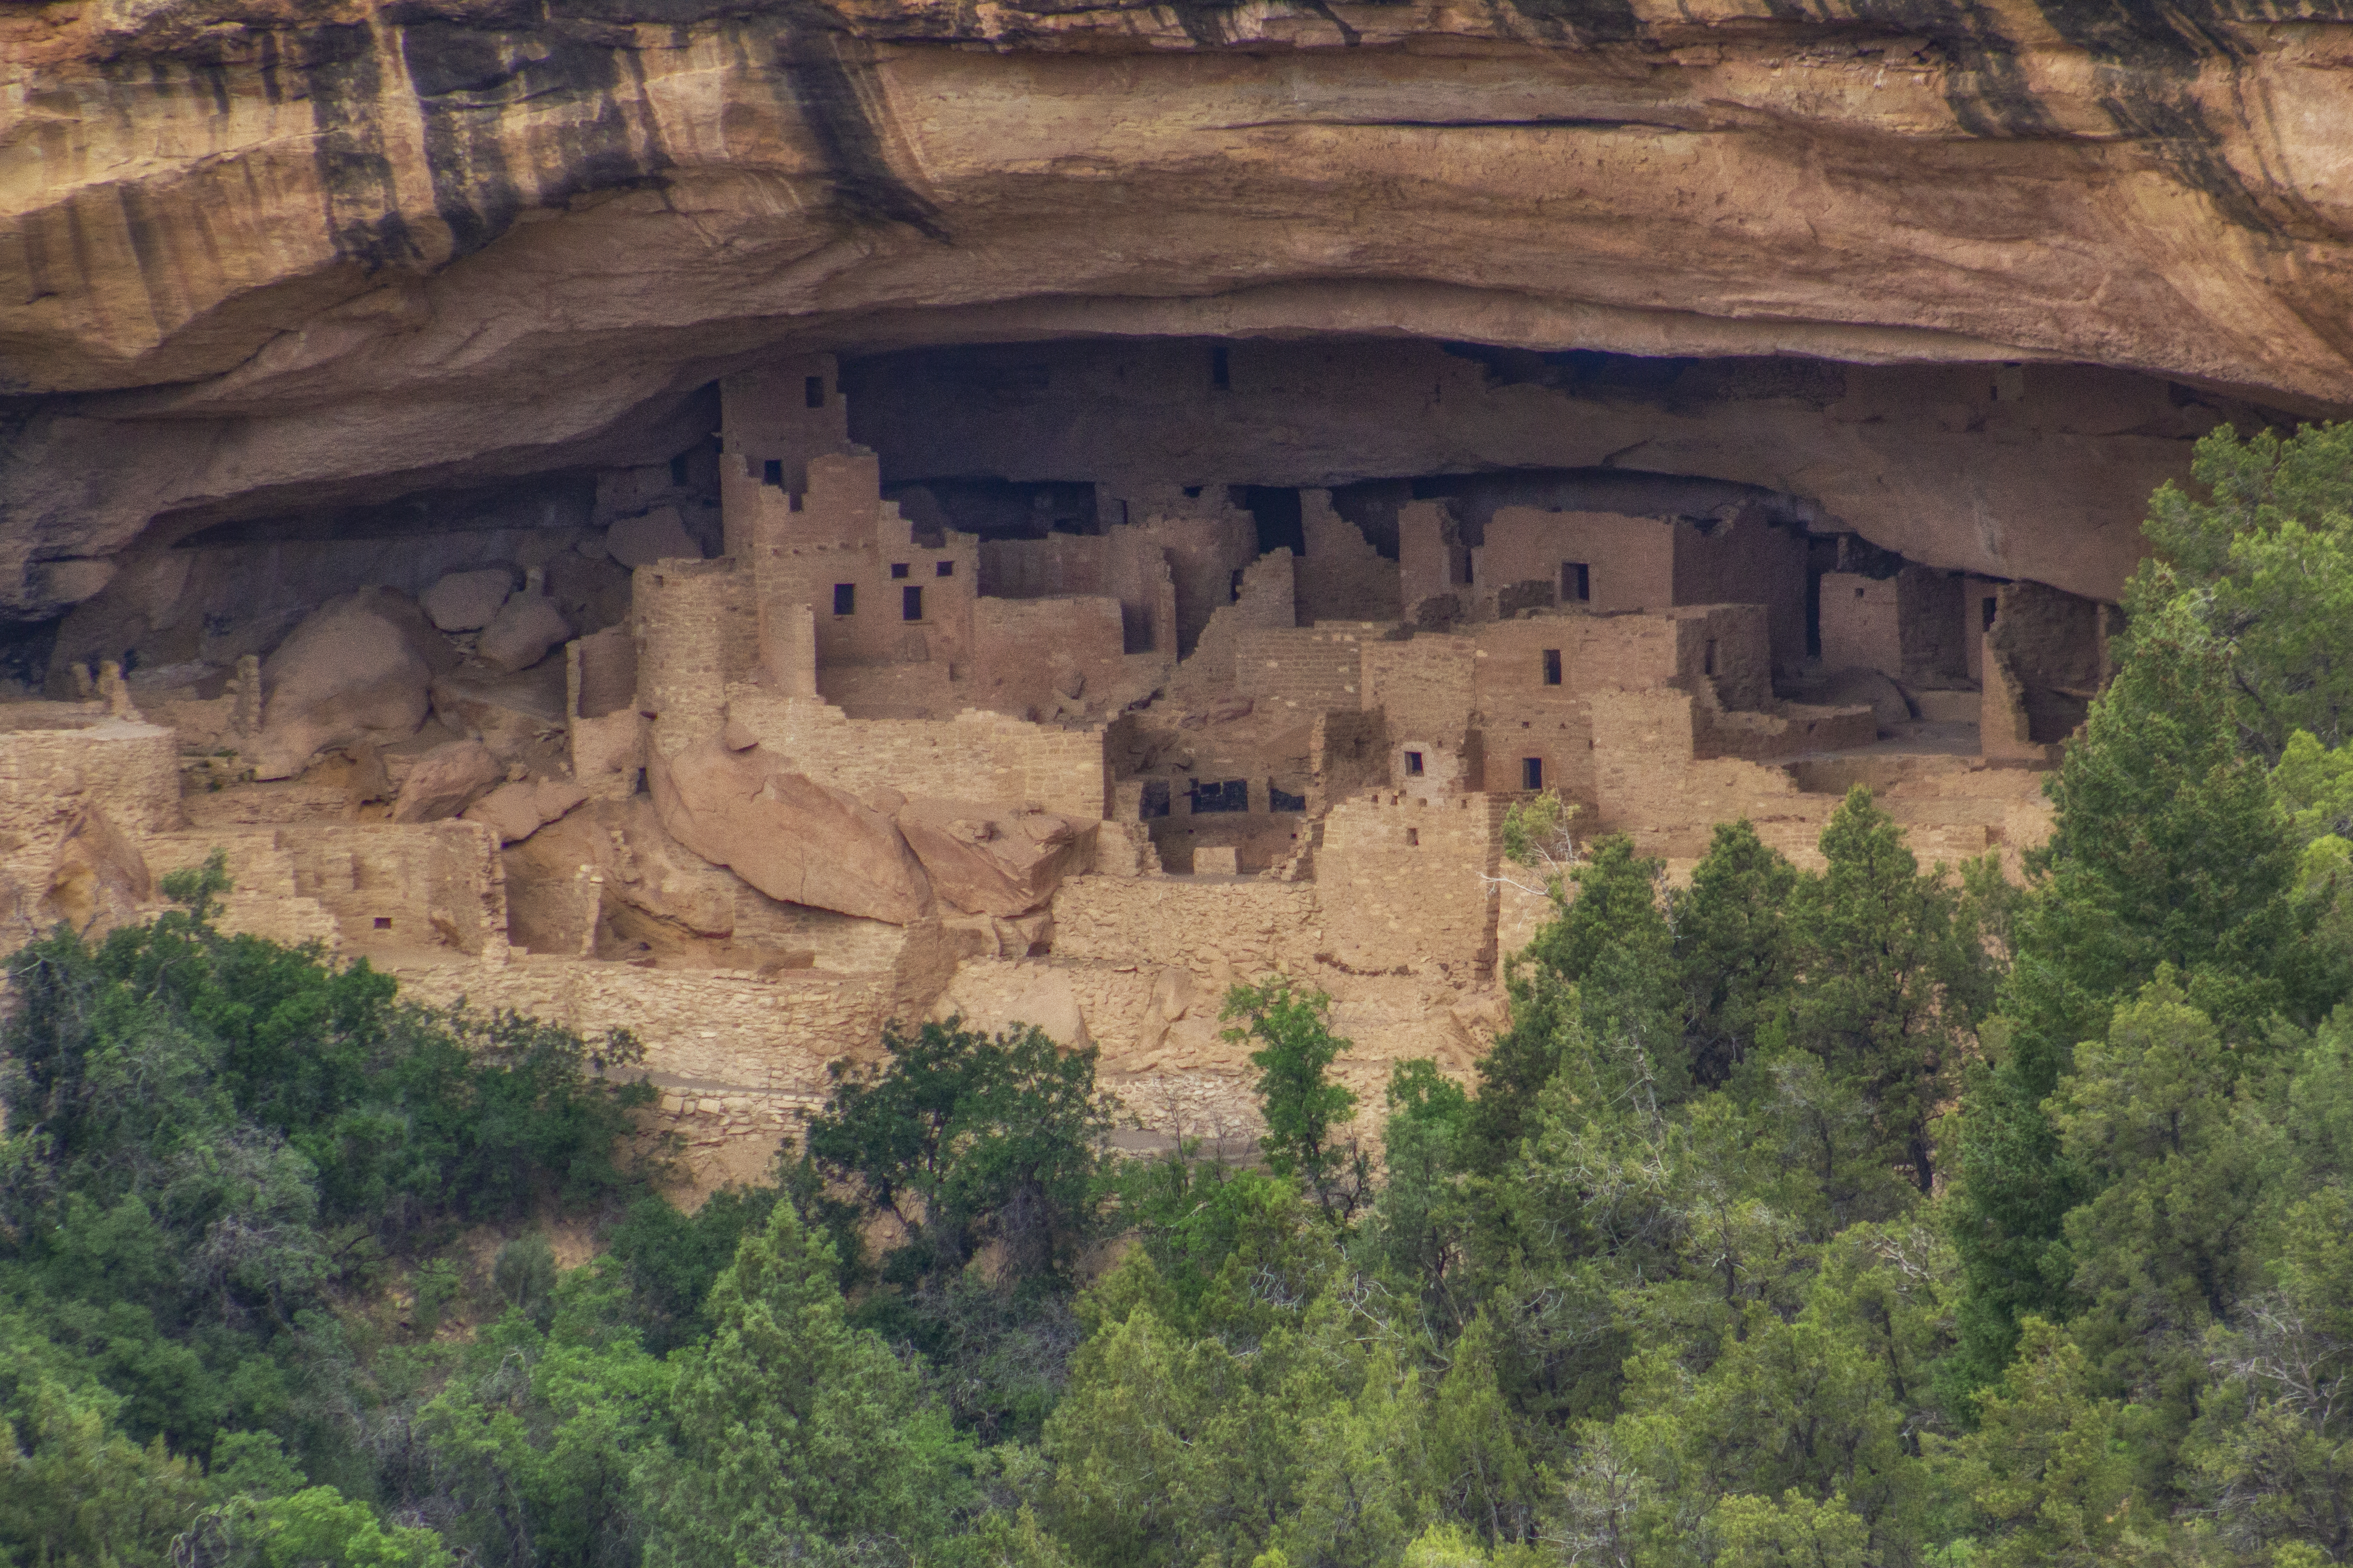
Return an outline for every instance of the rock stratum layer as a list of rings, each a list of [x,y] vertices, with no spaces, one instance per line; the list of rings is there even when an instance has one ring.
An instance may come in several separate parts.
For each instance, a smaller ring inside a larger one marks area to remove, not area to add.
[[[1362,334],[1669,356],[1809,355],[1854,363],[2057,362],[2115,367],[2275,409],[2321,413],[2352,405],[2353,2],[1887,1],[1799,7],[1761,0],[1431,0],[1131,5],[620,0],[305,4],[301,0],[90,0],[13,9],[0,24],[0,354],[9,449],[0,462],[0,614],[38,619],[99,590],[124,550],[219,522],[579,466],[659,462],[712,427],[700,386],[765,354],[1116,334],[1293,338]],[[1879,542],[1936,563],[2110,592],[2134,546],[2045,548],[2052,522],[1957,509],[1918,525],[1873,524]]]

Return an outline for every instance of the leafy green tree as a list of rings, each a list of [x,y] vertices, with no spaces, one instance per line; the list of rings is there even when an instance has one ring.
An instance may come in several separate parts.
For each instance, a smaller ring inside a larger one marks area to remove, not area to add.
[[[2122,1405],[2094,1392],[2094,1373],[2078,1347],[2058,1327],[2031,1317],[2022,1323],[2019,1354],[2003,1377],[1980,1401],[1978,1427],[1958,1443],[1961,1479],[1989,1534],[1984,1559],[1995,1568],[2085,1568],[2131,1560],[2134,1547],[2163,1521],[2137,1498]]]
[[[1419,1289],[1435,1308],[1451,1300],[1464,1258],[1470,1216],[1461,1158],[1472,1105],[1461,1087],[1440,1072],[1433,1059],[1417,1058],[1395,1063],[1386,1094],[1388,1112],[1383,1132],[1385,1181],[1378,1193],[1368,1238],[1377,1256],[1399,1278]]]
[[[1286,976],[1273,975],[1254,985],[1237,985],[1229,990],[1220,1013],[1221,1020],[1241,1019],[1242,1026],[1224,1031],[1221,1037],[1232,1043],[1258,1042],[1249,1059],[1259,1070],[1257,1091],[1266,1131],[1260,1142],[1270,1170],[1276,1175],[1295,1180],[1336,1224],[1345,1225],[1371,1195],[1370,1159],[1346,1130],[1358,1101],[1355,1091],[1329,1078],[1330,1066],[1352,1043],[1330,1032],[1330,996],[1319,991],[1299,989]]]
[[[670,1399],[671,1441],[647,1460],[641,1474],[653,1503],[647,1563],[694,1568],[712,1563],[912,1561],[944,1535],[972,1496],[969,1454],[940,1408],[926,1397],[920,1373],[898,1359],[876,1335],[850,1326],[835,1279],[836,1262],[829,1241],[807,1228],[791,1204],[777,1204],[764,1232],[746,1238],[710,1294],[714,1331],[706,1343],[681,1352]]]
[[[1883,1158],[1908,1167],[1921,1194],[1931,1191],[1936,1173],[1928,1124],[1933,1110],[1947,1091],[1959,1040],[1989,997],[1990,975],[1975,933],[1960,917],[1958,892],[1941,874],[1922,876],[1898,826],[1859,784],[1851,790],[1820,835],[1827,870],[1799,881],[1790,909],[1788,937],[1792,963],[1804,981],[1785,993],[1787,1040],[1821,1058],[1832,1076],[1853,1089],[1876,1119]]]
[[[1512,1024],[1478,1064],[1479,1086],[1467,1131],[1465,1155],[1471,1168],[1493,1175],[1514,1157],[1537,1098],[1568,1051],[1593,1028],[1638,1037],[1654,1091],[1674,1097],[1685,1079],[1679,1031],[1668,1041],[1674,1008],[1671,940],[1660,897],[1662,863],[1636,856],[1624,835],[1600,839],[1555,895],[1558,912],[1513,962],[1506,975]]]
[[[2196,590],[2200,616],[2228,653],[2232,713],[2251,751],[2275,760],[2293,731],[2310,731],[2330,749],[2345,744],[2353,715],[2353,657],[2348,657],[2343,629],[2353,621],[2353,423],[2303,426],[2291,437],[2265,429],[2244,440],[2225,425],[2197,443],[2191,474],[2210,497],[2199,501],[2168,481],[2153,498],[2146,531],[2186,587]]]
[[[828,1102],[806,1129],[805,1147],[818,1172],[857,1189],[870,1205],[894,1215],[911,1239],[893,1260],[892,1276],[913,1281],[954,1276],[988,1242],[1003,1247],[1006,1273],[1015,1280],[1060,1275],[1097,1229],[1107,1192],[1104,1162],[1115,1114],[1113,1100],[1096,1089],[1094,1048],[1065,1052],[1035,1026],[1020,1026],[992,1037],[952,1021],[924,1024],[913,1037],[886,1026],[883,1059],[868,1067],[835,1062]]]
[[[2230,710],[2230,670],[2223,651],[2183,605],[2163,598],[2138,602],[2123,667],[2066,754],[2051,791],[2059,811],[2052,840],[2028,862],[2035,883],[2016,918],[2013,961],[1985,1037],[1991,1069],[1972,1076],[1963,1099],[1955,1233],[1972,1282],[1964,1314],[1965,1352],[1954,1370],[1971,1384],[1989,1381],[2007,1360],[2023,1314],[2063,1317],[2072,1307],[2063,1219],[2088,1193],[2042,1107],[2068,1068],[2076,1042],[2105,1037],[2112,1010],[2171,964],[2187,996],[2231,1040],[2251,1038],[2275,1010],[2309,1022],[2328,1005],[2333,980],[2295,902],[2298,867],[2261,763],[2240,752]]]
[[[1500,1390],[1497,1365],[1497,1337],[1485,1313],[1474,1316],[1449,1351],[1451,1362],[1436,1390],[1430,1418],[1430,1476],[1441,1505],[1453,1518],[1470,1525],[1490,1544],[1525,1542],[1533,1535],[1542,1492],[1535,1467],[1517,1417]]]
[[[1703,1084],[1720,1084],[1742,1060],[1795,977],[1791,933],[1787,916],[1799,880],[1794,866],[1758,838],[1752,826],[1745,819],[1715,827],[1709,851],[1695,867],[1691,886],[1667,894],[1673,959],[1692,1072]]]

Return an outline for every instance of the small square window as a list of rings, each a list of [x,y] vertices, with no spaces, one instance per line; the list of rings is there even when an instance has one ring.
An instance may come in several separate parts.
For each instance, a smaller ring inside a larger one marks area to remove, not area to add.
[[[1544,765],[1541,758],[1530,757],[1523,759],[1523,788],[1529,791],[1540,791],[1544,786]]]
[[[849,616],[855,614],[855,585],[851,584],[836,584],[833,590],[833,613],[839,616]]]
[[[909,586],[902,589],[902,619],[910,622],[922,620],[923,616],[923,591],[920,586]]]
[[[1419,847],[1419,829],[1414,827],[1407,827],[1406,832],[1406,842],[1410,847]]]
[[[1562,672],[1561,651],[1557,649],[1544,649],[1542,653],[1542,683],[1547,686],[1558,686],[1562,684]]]
[[[376,930],[389,930],[393,928],[394,921],[391,917],[379,917],[373,918],[373,928]]]
[[[1408,776],[1416,777],[1424,775],[1424,753],[1419,751],[1409,751],[1404,753],[1404,762],[1405,771]]]
[[[783,464],[781,459],[768,459],[763,463],[763,481],[765,485],[781,487],[783,479]]]
[[[906,579],[910,574],[910,564],[902,563],[896,563],[891,566],[891,577],[894,580]]]
[[[955,563],[952,560],[941,560],[935,563],[935,575],[940,578],[953,578]]]

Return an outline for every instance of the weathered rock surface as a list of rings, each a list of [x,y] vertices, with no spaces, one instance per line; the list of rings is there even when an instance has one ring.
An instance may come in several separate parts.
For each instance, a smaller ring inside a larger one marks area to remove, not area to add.
[[[1810,494],[1820,471],[1848,470],[1826,509],[1917,561],[2112,593],[2149,477],[2187,464],[2174,414],[2228,415],[2214,389],[2297,410],[2353,405],[2353,181],[2342,154],[2353,5],[2174,9],[2053,0],[1838,8],[1834,17],[1742,3],[1018,7],[869,0],[561,13],[155,0],[15,9],[5,22],[6,153],[33,173],[0,184],[0,391],[35,395],[0,462],[0,612],[37,618],[99,592],[126,549],[222,523],[589,465],[659,464],[709,435],[708,379],[764,352],[1071,338],[1402,336],[1527,350],[1953,366],[1954,390],[1908,389],[1906,419],[1855,420],[1848,398],[1757,393],[1728,426],[1685,399],[1646,414],[1573,363],[1498,363],[1477,418],[1449,393],[1400,474],[1542,462],[1708,474]],[[1368,458],[1296,431],[1238,353],[1230,414],[1197,422],[1252,462],[1210,478],[1276,485],[1365,473]],[[2082,474],[2041,505],[2017,482],[1945,483],[1955,450],[1986,455],[1971,470]],[[2073,364],[2115,366],[2158,402],[2071,393]],[[1910,477],[1924,447],[1939,480]]]
[[[494,668],[508,672],[520,671],[537,664],[550,650],[572,637],[572,628],[554,602],[527,589],[509,599],[482,632],[477,645],[477,655]]]
[[[681,844],[716,865],[726,866],[757,889],[779,900],[905,925],[932,912],[934,896],[925,871],[892,822],[847,792],[817,784],[757,748],[733,752],[714,740],[691,746],[669,760],[649,752],[647,777],[662,825]]]
[[[99,806],[91,805],[81,811],[58,847],[43,907],[43,916],[86,931],[132,921],[155,893],[152,873],[137,845]]]
[[[504,773],[499,762],[480,742],[471,740],[443,744],[419,757],[402,782],[394,803],[391,820],[401,823],[434,822],[459,815],[470,802],[498,782]]]
[[[258,777],[276,780],[298,774],[322,751],[346,743],[395,742],[414,733],[427,715],[431,680],[454,663],[454,652],[406,598],[388,591],[368,590],[330,601],[301,622],[263,664],[262,730],[252,759]]]
[[[567,781],[543,779],[502,784],[464,809],[461,815],[466,820],[482,823],[499,834],[501,847],[526,839],[546,825],[557,821],[587,798],[586,792]]]
[[[513,586],[512,574],[502,568],[446,574],[419,595],[419,605],[435,626],[443,632],[475,631],[489,626],[506,602]]]
[[[896,811],[896,823],[930,878],[934,891],[944,903],[969,913],[1011,918],[1029,913],[1046,904],[1063,876],[1079,865],[1080,841],[1071,824],[1060,816],[984,803],[927,798],[909,801]]]
[[[608,528],[603,543],[615,562],[630,568],[652,564],[665,559],[702,559],[702,549],[687,532],[675,508],[662,507],[635,517],[617,521]]]

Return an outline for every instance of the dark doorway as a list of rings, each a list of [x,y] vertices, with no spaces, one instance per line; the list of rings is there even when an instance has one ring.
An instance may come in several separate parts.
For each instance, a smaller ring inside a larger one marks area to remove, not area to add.
[[[1256,521],[1258,548],[1261,554],[1279,548],[1289,548],[1295,557],[1304,557],[1303,508],[1299,491],[1295,489],[1254,486],[1242,489],[1242,507],[1250,512]]]

